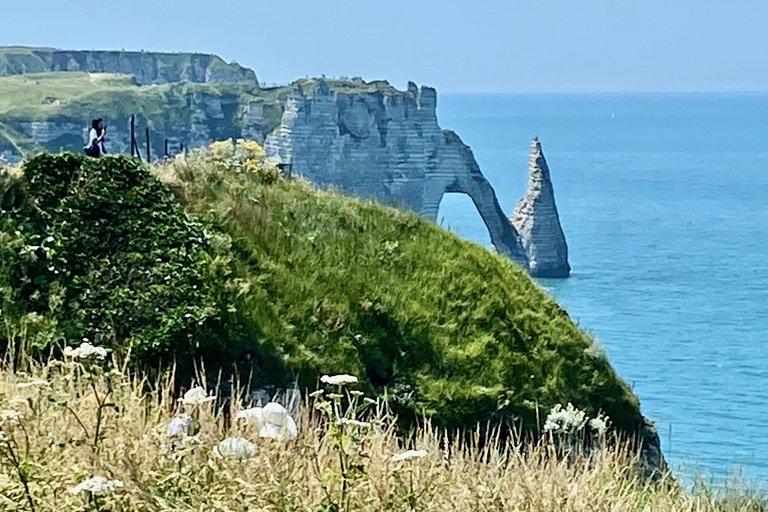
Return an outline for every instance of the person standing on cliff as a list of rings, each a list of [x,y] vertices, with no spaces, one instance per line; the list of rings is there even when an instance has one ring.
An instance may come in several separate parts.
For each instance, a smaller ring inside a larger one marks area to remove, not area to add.
[[[89,132],[89,144],[83,148],[87,156],[98,157],[106,153],[104,145],[104,141],[106,133],[106,129],[101,118],[92,120],[92,126]]]

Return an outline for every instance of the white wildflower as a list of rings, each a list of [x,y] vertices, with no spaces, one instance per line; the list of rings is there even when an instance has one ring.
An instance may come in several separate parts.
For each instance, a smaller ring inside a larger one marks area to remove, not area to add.
[[[265,423],[264,419],[263,408],[259,407],[254,407],[245,409],[238,412],[236,416],[236,420],[245,420],[247,423],[257,427],[257,428],[261,428]]]
[[[281,404],[274,402],[270,402],[264,407],[254,407],[242,410],[236,415],[236,420],[244,420],[250,425],[256,427],[259,431],[259,436],[263,438],[282,439],[292,440],[296,438],[298,433],[296,422],[285,408]]]
[[[15,386],[20,389],[24,389],[34,387],[50,387],[50,383],[44,380],[39,379],[31,381],[19,383]]]
[[[589,424],[590,428],[600,436],[603,436],[607,431],[610,425],[610,421],[608,417],[601,413],[595,418],[589,420]]]
[[[369,423],[347,418],[341,418],[340,423],[344,425],[348,425],[363,428],[367,428],[371,426],[371,424]]]
[[[211,401],[215,400],[215,396],[208,396],[204,388],[200,387],[194,387],[185,393],[184,397],[180,398],[179,400],[183,405],[188,406],[198,406]]]
[[[392,458],[393,461],[396,462],[417,458],[424,458],[427,454],[427,450],[410,450],[394,455]]]
[[[261,425],[259,434],[261,438],[284,439],[291,440],[296,438],[298,433],[297,426],[294,420],[283,406],[275,402],[271,402],[262,409],[263,424]]]
[[[325,375],[320,378],[321,382],[326,384],[333,385],[340,385],[353,384],[358,382],[357,377],[351,375],[344,374],[340,375],[331,376]]]
[[[119,480],[108,480],[107,478],[100,476],[96,476],[82,482],[76,486],[69,489],[69,492],[73,494],[79,494],[85,491],[89,492],[94,495],[101,496],[112,494],[118,488],[123,486],[123,483]]]
[[[544,431],[551,431],[555,433],[572,433],[577,432],[585,426],[586,422],[586,416],[585,412],[575,408],[570,402],[565,409],[559,404],[554,406],[547,417],[544,427]]]
[[[195,422],[193,418],[187,414],[182,413],[176,416],[170,421],[166,430],[166,435],[173,440],[173,445],[179,445],[188,437],[195,435],[196,431]]]
[[[64,348],[63,354],[74,359],[103,359],[107,357],[107,349],[94,346],[87,342],[83,342],[78,348],[73,348],[70,346]]]
[[[220,442],[213,450],[214,454],[218,457],[230,457],[235,458],[242,462],[253,456],[256,452],[256,448],[254,444],[244,438],[236,437],[229,437]]]
[[[22,416],[18,411],[11,409],[8,409],[0,411],[0,425],[15,425],[20,423]]]

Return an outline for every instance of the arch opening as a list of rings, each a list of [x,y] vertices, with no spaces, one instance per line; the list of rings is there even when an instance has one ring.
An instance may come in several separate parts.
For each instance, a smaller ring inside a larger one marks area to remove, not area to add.
[[[437,221],[440,226],[451,231],[464,239],[472,241],[489,248],[492,247],[489,231],[474,203],[468,194],[452,192],[444,193],[439,203]]]

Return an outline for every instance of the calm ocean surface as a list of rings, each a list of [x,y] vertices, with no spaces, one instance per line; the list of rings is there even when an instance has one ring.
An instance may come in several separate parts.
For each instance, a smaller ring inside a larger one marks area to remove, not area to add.
[[[472,147],[481,168],[494,187],[504,210],[510,213],[526,188],[529,138],[539,136],[552,173],[559,212],[569,246],[572,278],[541,281],[582,327],[593,334],[606,351],[612,364],[640,398],[643,414],[656,421],[665,454],[679,472],[697,471],[720,478],[740,468],[746,476],[768,482],[768,94],[626,94],[622,95],[441,95],[438,109],[441,126],[455,130]],[[468,197],[454,194],[444,197],[437,221],[466,238],[490,246],[488,233]]]

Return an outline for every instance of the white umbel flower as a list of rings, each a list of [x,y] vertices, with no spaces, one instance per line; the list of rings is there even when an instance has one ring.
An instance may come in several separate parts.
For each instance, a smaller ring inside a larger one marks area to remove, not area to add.
[[[182,413],[171,419],[166,430],[166,436],[170,438],[173,445],[177,447],[182,445],[186,440],[186,439],[195,435],[197,428],[195,424],[195,420],[188,414]]]
[[[587,421],[585,412],[576,408],[569,402],[564,410],[561,404],[554,405],[547,417],[544,427],[544,431],[556,433],[573,433],[577,432],[583,428]]]
[[[248,424],[261,428],[265,423],[264,419],[263,408],[261,407],[254,407],[245,409],[238,412],[236,416],[236,420],[245,420]]]
[[[235,458],[242,462],[253,456],[256,452],[256,448],[254,444],[244,438],[236,437],[229,437],[220,442],[213,450],[214,454],[218,457],[228,457]]]
[[[275,402],[269,402],[262,410],[263,423],[260,429],[259,435],[263,438],[281,439],[292,440],[296,438],[298,433],[297,426],[294,420],[283,406]]]
[[[395,462],[405,461],[406,460],[425,457],[427,454],[427,450],[409,450],[395,455],[391,458]]]
[[[191,389],[185,393],[183,397],[178,400],[185,406],[198,406],[211,401],[215,400],[215,396],[208,396],[204,388],[198,386]]]
[[[589,420],[589,424],[590,428],[600,436],[603,436],[607,431],[610,425],[610,421],[608,417],[601,413],[595,418]]]
[[[4,410],[0,410],[0,425],[16,425],[20,423],[22,416],[18,411],[11,409]]]
[[[361,428],[367,428],[371,426],[371,424],[366,422],[359,421],[354,419],[345,418],[341,418],[340,423],[344,425],[348,425]]]
[[[48,381],[40,379],[36,379],[31,381],[19,383],[16,386],[17,388],[22,389],[37,387],[50,387],[50,383]]]
[[[63,354],[68,357],[78,360],[89,359],[103,359],[107,357],[107,350],[102,347],[96,347],[87,342],[83,342],[78,348],[73,348],[70,346],[64,348]]]
[[[82,482],[76,486],[69,489],[69,492],[73,494],[79,494],[87,491],[94,495],[101,496],[112,494],[118,488],[123,486],[123,483],[119,480],[108,480],[107,478],[100,476],[96,476]]]
[[[331,376],[325,375],[320,378],[321,382],[326,384],[333,385],[340,385],[353,384],[358,382],[357,377],[351,375],[344,374],[340,375]]]
[[[286,440],[292,440],[296,438],[298,433],[297,426],[295,421],[281,404],[274,402],[270,402],[264,407],[254,407],[242,410],[236,415],[236,420],[244,420],[250,425],[256,427],[259,432],[259,437]]]

